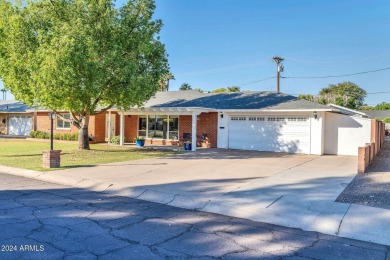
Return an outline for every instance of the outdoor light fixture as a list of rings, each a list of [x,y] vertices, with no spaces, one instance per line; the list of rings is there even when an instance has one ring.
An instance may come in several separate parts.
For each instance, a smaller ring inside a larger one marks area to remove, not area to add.
[[[50,150],[53,150],[53,130],[54,120],[56,117],[56,113],[52,112],[49,112],[48,115],[51,122],[50,133]]]
[[[314,111],[313,115],[315,119],[317,119],[317,115],[318,116],[316,111]]]
[[[220,117],[223,118],[224,116],[222,110],[220,113]]]

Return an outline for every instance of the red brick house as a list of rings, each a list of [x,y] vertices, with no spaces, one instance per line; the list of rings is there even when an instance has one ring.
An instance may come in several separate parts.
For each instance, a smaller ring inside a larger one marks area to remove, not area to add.
[[[120,144],[133,143],[136,136],[145,137],[146,144],[169,145],[181,145],[186,141],[192,142],[192,151],[199,147],[268,151],[311,154],[330,154],[357,155],[358,147],[371,142],[372,135],[371,122],[363,112],[356,111],[337,106],[325,106],[285,94],[273,92],[211,93],[203,93],[196,91],[170,91],[158,93],[141,107],[134,107],[128,110],[114,108],[104,113],[90,117],[89,133],[96,142],[106,142],[113,136],[120,136]],[[35,110],[34,130],[49,131],[50,122],[46,111]],[[77,128],[57,117],[54,133],[77,132]],[[70,116],[64,112],[65,117]]]

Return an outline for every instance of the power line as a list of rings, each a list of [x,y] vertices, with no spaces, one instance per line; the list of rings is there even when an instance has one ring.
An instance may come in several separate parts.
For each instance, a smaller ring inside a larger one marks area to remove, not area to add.
[[[207,70],[201,71],[184,73],[175,75],[175,77],[188,76],[197,76],[210,74],[228,71],[246,68],[251,67],[269,62],[271,61],[270,59],[266,59],[264,60],[242,64],[232,65],[234,66],[221,67]]]
[[[281,78],[287,79],[291,78],[300,79],[312,79],[329,78],[333,78],[340,77],[351,76],[365,74],[377,72],[381,71],[390,70],[390,67],[386,67],[388,68],[384,68],[375,70],[360,72],[348,74],[341,75],[337,75],[319,76],[297,77],[286,77],[282,76]]]
[[[390,91],[385,91],[383,92],[376,92],[366,93],[367,95],[382,94],[390,93]],[[303,93],[299,94],[293,93],[289,93],[289,95],[297,96],[302,94]]]
[[[370,94],[379,94],[390,93],[390,91],[386,91],[382,92],[377,92],[367,93],[367,95]]]
[[[287,57],[285,58],[286,60],[298,62],[312,64],[332,64],[351,63],[357,63],[375,59],[383,57],[389,56],[390,53],[388,52],[378,55],[369,57],[362,59],[355,60],[341,61],[315,61],[298,59],[291,57]]]
[[[270,77],[258,80],[251,82],[245,83],[238,85],[235,86],[241,87],[242,86],[251,84],[267,80],[276,78],[276,76],[271,76],[273,77]]]

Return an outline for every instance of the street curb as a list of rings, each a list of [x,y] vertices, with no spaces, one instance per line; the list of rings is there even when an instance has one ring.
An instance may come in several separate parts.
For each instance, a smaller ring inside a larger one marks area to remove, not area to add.
[[[90,190],[90,191],[101,192],[113,196],[120,196],[168,205],[193,210],[198,210],[204,208],[208,202],[208,200],[199,199],[189,196],[146,188],[131,188],[122,184],[105,182],[100,182],[89,179],[73,177],[69,177],[65,178],[58,174],[62,171],[52,172],[43,172],[12,167],[4,166],[0,165],[0,173],[23,177],[57,184]]]

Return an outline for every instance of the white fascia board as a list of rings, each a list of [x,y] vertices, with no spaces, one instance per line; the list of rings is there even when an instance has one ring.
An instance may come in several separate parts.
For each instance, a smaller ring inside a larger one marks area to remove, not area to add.
[[[361,112],[356,110],[341,106],[334,104],[328,104],[328,106],[336,108],[339,110],[343,110],[347,111],[351,113],[358,114],[363,116],[367,116],[368,115],[364,112]]]
[[[157,108],[143,108],[145,109],[139,108],[135,108],[128,110],[117,110],[115,111],[122,112],[126,115],[137,115],[154,114],[159,113],[157,114],[176,115],[191,115],[195,112],[197,114],[199,114],[203,112],[217,112],[214,110],[201,108],[193,107],[184,108],[178,107],[173,107],[161,108],[155,107]]]
[[[292,109],[286,110],[288,109],[282,110],[270,110],[248,109],[224,109],[218,110],[227,113],[266,113],[270,112],[275,113],[279,112],[283,113],[288,112],[327,112],[334,112],[338,110],[333,109],[329,108],[331,109]]]

